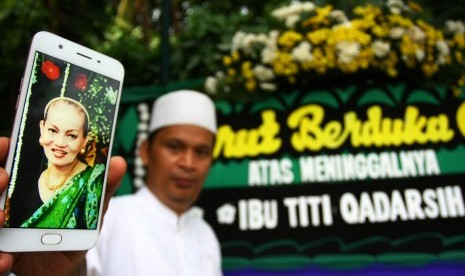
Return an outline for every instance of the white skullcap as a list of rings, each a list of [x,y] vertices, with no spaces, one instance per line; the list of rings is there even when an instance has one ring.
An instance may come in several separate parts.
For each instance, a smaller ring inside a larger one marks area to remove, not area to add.
[[[180,90],[160,96],[154,103],[152,111],[151,120],[149,128],[149,132],[159,129],[166,126],[185,124],[202,127],[216,134],[216,116],[214,102],[207,96],[199,92],[190,90]]]

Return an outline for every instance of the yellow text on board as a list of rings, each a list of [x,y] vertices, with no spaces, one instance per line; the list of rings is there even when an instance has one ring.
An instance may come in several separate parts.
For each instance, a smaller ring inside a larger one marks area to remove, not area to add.
[[[427,143],[449,143],[456,134],[451,125],[450,118],[447,114],[441,113],[429,116],[422,114],[420,109],[415,106],[407,106],[403,113],[403,117],[393,118],[384,115],[381,106],[373,105],[366,110],[366,120],[361,120],[355,111],[347,111],[340,120],[325,120],[326,112],[322,105],[310,104],[298,108],[291,112],[287,118],[286,126],[291,132],[289,144],[297,152],[316,152],[326,149],[337,149],[345,145],[355,148],[382,147],[401,147],[417,145],[423,145]],[[229,124],[222,125],[218,128],[216,144],[214,150],[214,157],[237,158],[255,157],[261,155],[271,155],[277,153],[283,145],[283,139],[280,132],[283,128],[277,120],[276,111],[269,109],[261,112],[261,124],[254,128],[234,130]],[[457,109],[455,118],[460,134],[465,138],[465,101]]]

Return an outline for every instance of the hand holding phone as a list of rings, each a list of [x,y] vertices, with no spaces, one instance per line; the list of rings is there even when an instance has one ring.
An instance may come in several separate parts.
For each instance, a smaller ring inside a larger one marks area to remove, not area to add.
[[[74,275],[78,269],[82,269],[83,262],[86,252],[84,251],[64,251],[62,252],[36,252],[14,253],[14,259],[15,261],[13,266],[13,254],[7,253],[0,253],[0,273],[5,273],[10,271],[18,275]],[[111,157],[110,166],[108,179],[108,183],[106,187],[104,201],[104,213],[111,197],[117,189],[126,169],[126,162],[120,157]],[[0,136],[0,193],[4,192],[8,183],[6,173],[2,167],[6,159],[8,148],[9,139]],[[0,210],[0,216],[3,216],[3,211]],[[52,266],[43,264],[49,264],[51,263],[55,264]]]
[[[33,37],[19,98],[6,169],[10,176],[8,188],[2,195],[0,205],[3,209],[6,217],[5,223],[0,231],[0,250],[9,252],[30,251],[87,250],[95,244],[101,222],[103,203],[102,196],[105,189],[114,131],[124,72],[122,65],[117,61],[107,56],[47,32],[40,32]]]

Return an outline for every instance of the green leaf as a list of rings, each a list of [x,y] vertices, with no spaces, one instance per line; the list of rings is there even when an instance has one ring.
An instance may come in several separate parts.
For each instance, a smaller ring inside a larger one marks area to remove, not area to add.
[[[132,149],[137,136],[137,126],[136,128],[138,121],[138,117],[135,105],[134,107],[129,108],[123,116],[119,121],[116,137],[117,137],[117,141],[122,147],[126,152],[130,152]]]
[[[406,100],[406,104],[416,104],[420,103],[427,104],[439,105],[440,103],[438,99],[428,91],[420,89],[416,89],[408,96]]]
[[[406,84],[404,83],[400,83],[396,84],[387,84],[387,90],[392,97],[393,98],[395,99],[397,103],[400,103],[404,95],[405,91]]]
[[[231,114],[233,110],[230,102],[226,101],[216,101],[215,104],[217,110],[222,114],[226,115],[226,116]]]
[[[336,109],[340,106],[337,100],[334,95],[332,95],[330,91],[326,90],[316,90],[309,93],[308,93],[302,98],[301,103],[302,105],[309,104],[319,104],[332,107],[332,108]]]
[[[262,100],[255,103],[254,103],[250,109],[250,113],[257,113],[263,110],[267,109],[271,109],[283,111],[285,110],[285,108],[281,102],[275,97],[271,97],[266,100]]]
[[[343,89],[341,88],[335,88],[336,93],[341,100],[342,103],[344,104],[348,103],[347,102],[357,90],[357,86],[355,85],[351,85]]]
[[[447,86],[443,86],[437,85],[439,86],[435,86],[435,90],[437,91],[439,96],[441,100],[444,100],[449,90]]]
[[[360,107],[365,105],[382,104],[393,107],[397,106],[396,105],[396,103],[388,96],[384,90],[377,88],[373,88],[369,89],[365,92],[363,94],[359,99],[356,105]]]
[[[283,93],[279,94],[280,98],[286,103],[286,106],[292,106],[296,99],[300,93],[299,91],[292,91],[294,92],[287,93]]]

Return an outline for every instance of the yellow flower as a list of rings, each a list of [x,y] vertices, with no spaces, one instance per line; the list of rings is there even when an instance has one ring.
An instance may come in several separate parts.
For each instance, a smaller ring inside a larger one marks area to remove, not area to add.
[[[407,29],[413,26],[414,25],[412,21],[408,18],[406,18],[400,15],[394,14],[392,14],[387,16],[388,20],[393,26],[390,27],[396,26],[403,27]]]
[[[455,51],[455,58],[457,62],[462,63],[464,61],[462,52],[458,51]]]
[[[319,45],[325,42],[328,38],[331,33],[331,30],[327,28],[322,28],[311,32],[307,33],[307,38],[311,43],[313,45]]]
[[[289,83],[294,84],[296,83],[296,78],[293,76],[292,76],[288,77],[288,79]]]
[[[228,66],[230,66],[232,63],[232,58],[229,56],[224,56],[223,59],[223,65]]]
[[[255,90],[256,86],[256,80],[254,79],[248,79],[245,84],[245,86],[246,90],[250,92],[254,90]]]
[[[239,62],[240,57],[239,53],[237,52],[239,51],[233,51],[233,52],[231,56],[233,61],[237,62],[238,60]]]
[[[353,11],[355,15],[359,15],[363,17],[378,17],[382,12],[380,8],[375,6],[371,4],[368,4],[364,6],[359,6],[355,7]]]
[[[461,86],[465,86],[465,75],[462,75],[458,82],[458,85]]]
[[[407,6],[408,4],[408,6],[412,11],[419,12],[417,13],[423,12],[423,10],[421,6],[417,3],[412,1],[408,1]]]
[[[304,27],[309,26],[317,26],[321,25],[325,26],[329,25],[330,21],[328,17],[330,14],[333,8],[330,4],[325,6],[320,8],[320,7],[315,8],[316,15],[312,17],[311,17],[307,20],[305,20],[302,24]]]
[[[375,36],[376,36],[379,38],[389,37],[390,29],[387,25],[383,24],[381,25],[374,25],[371,30]]]
[[[230,68],[228,69],[227,70],[227,75],[231,76],[235,76],[236,75],[236,71],[234,69]]]
[[[386,71],[388,76],[393,77],[397,77],[398,73],[397,69],[390,67],[388,67]]]
[[[463,89],[465,85],[465,36],[462,22],[453,28],[446,22],[443,29],[436,27],[421,18],[422,7],[412,1],[397,10],[370,4],[356,6],[352,12],[354,18],[350,19],[344,12],[329,5],[303,10],[292,10],[296,24],[289,25],[288,18],[278,18],[282,24],[281,29],[275,29],[264,34],[243,34],[244,37],[253,37],[257,42],[256,47],[240,48],[223,57],[223,79],[222,83],[224,91],[233,87],[239,87],[248,92],[264,91],[264,84],[280,89],[280,85],[289,85],[299,83],[302,78],[314,78],[327,73],[354,74],[371,70],[395,78],[409,71],[422,74],[422,78],[429,78],[441,74],[435,81],[444,75],[453,80],[448,85]],[[259,77],[255,70],[261,66],[266,66],[274,78],[265,80]]]
[[[292,57],[291,54],[283,52],[278,52],[277,57],[273,62],[273,71],[274,71],[276,75],[288,76],[292,75],[297,74],[298,70],[298,66],[292,61]]]
[[[299,42],[303,39],[303,35],[297,32],[293,31],[288,31],[286,32],[278,38],[278,44],[283,46],[287,48],[291,48],[293,47]]]
[[[252,68],[252,63],[249,61],[247,61],[242,63],[242,67],[241,68],[242,74],[247,80],[252,79],[254,78],[254,74]]]
[[[456,43],[457,47],[461,48],[465,48],[465,35],[463,34],[455,34],[453,38],[453,41]]]
[[[315,48],[312,53],[313,56],[315,57],[313,61],[313,67],[316,72],[320,74],[325,74],[329,66],[329,63],[321,48]]]
[[[438,70],[439,69],[437,64],[433,63],[425,63],[421,65],[421,68],[426,77],[428,77],[428,78],[435,74]]]

